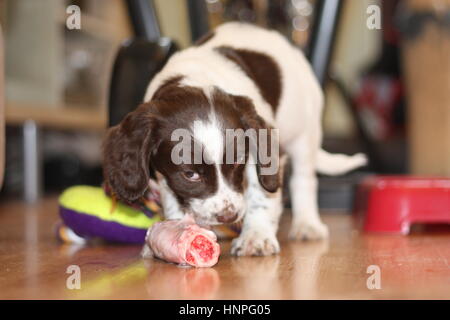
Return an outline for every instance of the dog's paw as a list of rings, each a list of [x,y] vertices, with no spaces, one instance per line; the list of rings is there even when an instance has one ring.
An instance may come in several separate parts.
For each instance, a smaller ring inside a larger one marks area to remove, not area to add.
[[[280,249],[279,243],[275,236],[271,237],[266,236],[258,232],[250,231],[240,235],[240,236],[232,241],[231,250],[231,255],[242,256],[266,256],[275,254],[279,253]]]
[[[294,222],[291,227],[289,234],[289,238],[297,240],[316,240],[327,239],[329,236],[329,231],[327,226],[320,221],[314,221],[304,220],[302,221]]]

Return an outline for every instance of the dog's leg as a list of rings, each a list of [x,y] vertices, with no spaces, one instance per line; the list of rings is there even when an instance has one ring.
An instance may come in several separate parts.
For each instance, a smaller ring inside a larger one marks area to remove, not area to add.
[[[159,185],[159,191],[161,196],[161,200],[163,212],[165,219],[179,219],[183,218],[184,214],[179,205],[179,204],[170,188],[169,188],[165,179],[162,175],[157,172],[157,176]]]
[[[241,233],[239,237],[233,240],[231,251],[232,255],[243,256],[252,255],[263,256],[275,254],[279,252],[280,248],[276,235],[278,228],[279,219],[283,209],[282,204],[282,192],[281,188],[274,193],[267,193],[260,184],[257,177],[255,165],[248,164],[246,171],[248,185],[246,193],[247,209],[244,219]]]
[[[314,240],[327,238],[329,233],[327,226],[323,224],[319,216],[317,198],[317,179],[315,171],[315,164],[319,142],[315,139],[309,136],[300,136],[297,140],[290,144],[287,149],[291,157],[292,163],[292,174],[290,184],[290,190],[293,219],[289,237],[295,239]]]

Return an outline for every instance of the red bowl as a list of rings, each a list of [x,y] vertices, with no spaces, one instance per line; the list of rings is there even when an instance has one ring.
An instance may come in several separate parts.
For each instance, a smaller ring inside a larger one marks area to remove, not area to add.
[[[411,225],[417,223],[423,224],[434,223],[443,223],[450,224],[450,179],[446,178],[407,176],[370,176],[362,181],[357,191],[355,207],[355,213],[364,231],[370,232],[404,234],[408,234],[410,230]]]

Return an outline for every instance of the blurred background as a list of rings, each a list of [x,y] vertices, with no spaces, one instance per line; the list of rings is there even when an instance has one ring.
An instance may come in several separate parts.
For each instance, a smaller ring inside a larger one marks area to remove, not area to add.
[[[20,198],[31,203],[40,197],[58,193],[67,187],[77,184],[101,185],[101,139],[107,127],[117,122],[141,99],[140,86],[145,85],[173,52],[187,47],[209,30],[226,21],[236,20],[249,22],[280,31],[294,44],[304,51],[312,63],[326,94],[324,121],[324,147],[329,151],[346,153],[365,152],[369,156],[370,166],[340,178],[320,177],[320,208],[347,211],[351,207],[354,187],[362,176],[375,173],[450,176],[450,0],[190,0],[70,0],[0,0],[0,23],[3,30],[4,80],[4,108],[2,116],[5,126],[5,149],[1,158],[5,165],[4,182],[0,195],[1,199]],[[76,21],[77,7],[80,11],[79,28],[69,28],[70,23]]]

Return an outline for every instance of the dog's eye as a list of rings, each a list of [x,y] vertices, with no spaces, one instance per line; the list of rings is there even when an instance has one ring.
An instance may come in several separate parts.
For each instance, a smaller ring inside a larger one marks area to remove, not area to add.
[[[192,181],[199,181],[200,179],[200,175],[197,173],[193,171],[189,170],[183,172],[183,175],[187,180]]]

